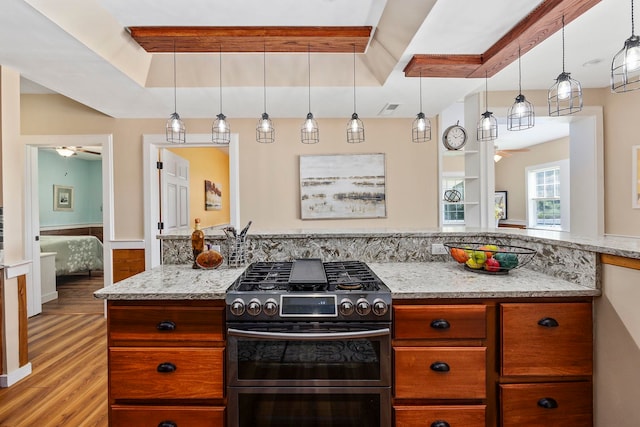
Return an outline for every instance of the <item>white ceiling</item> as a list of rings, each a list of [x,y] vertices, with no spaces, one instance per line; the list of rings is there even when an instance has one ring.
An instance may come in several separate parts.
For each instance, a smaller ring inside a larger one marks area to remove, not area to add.
[[[361,118],[376,117],[387,103],[400,104],[391,117],[414,118],[419,108],[418,78],[405,78],[402,71],[414,54],[453,53],[482,53],[539,4],[541,0],[289,0],[262,1],[177,0],[4,0],[0,19],[0,64],[16,69],[23,75],[23,92],[38,93],[49,91],[60,93],[107,115],[118,118],[166,118],[174,111],[173,54],[148,54],[130,38],[124,27],[155,25],[196,26],[356,26],[371,25],[374,30],[371,44],[364,55],[359,55],[356,67],[357,112]],[[603,0],[566,27],[566,70],[586,88],[601,88],[609,85],[611,59],[631,33],[629,0]],[[177,59],[177,109],[183,119],[212,118],[220,112],[219,58],[218,54],[178,54]],[[311,110],[317,118],[349,117],[353,111],[353,56],[344,54],[315,54],[311,53]],[[272,118],[304,118],[309,109],[307,54],[268,54],[266,62],[267,88],[267,110]],[[222,58],[223,112],[230,118],[258,118],[263,109],[263,54],[224,54]],[[557,32],[522,57],[522,91],[549,88],[562,70],[561,35]],[[469,93],[484,89],[484,79],[424,78],[422,84],[423,112],[433,117]],[[488,79],[490,91],[518,91],[517,62]],[[511,133],[519,139],[528,132],[539,142],[544,120],[538,120],[535,130]],[[537,108],[538,116],[547,113]]]

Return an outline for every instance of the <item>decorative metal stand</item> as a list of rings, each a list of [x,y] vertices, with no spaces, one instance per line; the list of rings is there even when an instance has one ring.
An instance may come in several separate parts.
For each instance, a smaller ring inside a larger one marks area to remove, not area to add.
[[[227,245],[228,253],[227,262],[230,267],[238,267],[242,266],[246,264],[246,235],[241,236],[227,236]]]

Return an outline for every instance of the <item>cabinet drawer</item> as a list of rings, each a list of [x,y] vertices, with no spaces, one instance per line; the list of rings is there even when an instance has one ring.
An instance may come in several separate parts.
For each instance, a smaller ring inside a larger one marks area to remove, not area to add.
[[[501,413],[502,427],[538,426],[542,427],[557,426],[592,426],[592,388],[590,382],[571,382],[567,383],[508,384],[500,386]]]
[[[394,349],[395,369],[395,398],[468,399],[483,399],[486,395],[486,347],[436,347],[430,348],[398,347]]]
[[[223,397],[223,378],[224,348],[176,348],[148,347],[146,348],[109,348],[109,382],[111,399],[214,399]]]
[[[148,406],[139,406],[113,405],[111,412],[110,425],[114,427],[134,426],[139,427],[158,427],[163,422],[172,422],[169,426],[173,425],[177,427],[225,427],[225,408],[221,407],[191,407],[183,406],[179,407],[163,406],[156,407]]]
[[[531,375],[592,375],[592,303],[546,303],[514,304],[500,305],[501,321],[501,339],[502,343],[501,360],[501,374],[506,376]]]
[[[155,346],[159,345],[172,345],[189,346],[189,342],[224,341],[224,309],[220,307],[186,306],[126,306],[110,305],[108,312],[108,321],[110,345],[143,345],[148,342]]]
[[[450,339],[455,338],[482,339],[486,337],[486,307],[482,305],[423,305],[419,306],[394,306],[394,338],[399,339]]]
[[[486,409],[485,405],[453,405],[449,406],[395,406],[395,427],[438,427],[442,426],[459,427],[485,427],[485,413]],[[448,424],[437,424],[440,421]]]

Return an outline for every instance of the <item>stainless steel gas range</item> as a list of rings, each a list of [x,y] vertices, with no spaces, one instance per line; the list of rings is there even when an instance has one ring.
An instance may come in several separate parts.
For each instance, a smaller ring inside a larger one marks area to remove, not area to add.
[[[228,427],[277,427],[281,426],[318,427],[391,426],[391,292],[365,263],[356,261],[326,262],[316,259],[301,259],[290,262],[258,262],[250,265],[226,292],[227,335],[227,363]]]

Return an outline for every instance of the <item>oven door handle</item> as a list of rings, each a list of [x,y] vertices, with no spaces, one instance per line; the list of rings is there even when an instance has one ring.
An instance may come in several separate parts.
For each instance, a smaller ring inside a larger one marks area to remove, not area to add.
[[[230,328],[226,330],[228,335],[246,338],[267,339],[293,339],[301,341],[326,340],[345,339],[352,339],[385,336],[390,335],[390,328],[385,328],[381,329],[352,332],[305,333],[288,333],[272,332],[250,331]]]

